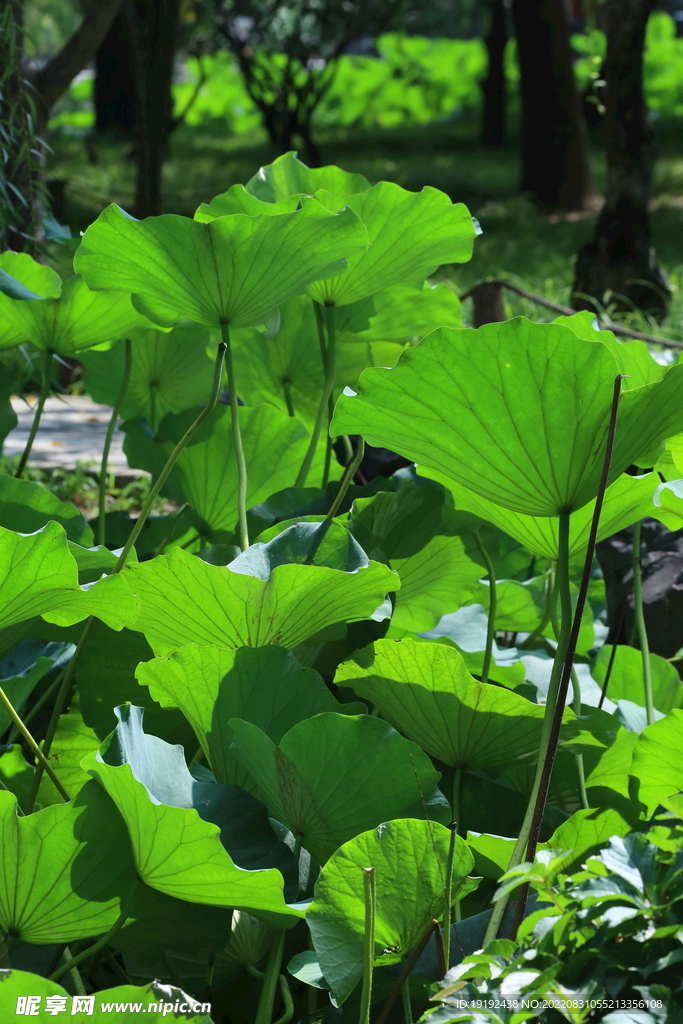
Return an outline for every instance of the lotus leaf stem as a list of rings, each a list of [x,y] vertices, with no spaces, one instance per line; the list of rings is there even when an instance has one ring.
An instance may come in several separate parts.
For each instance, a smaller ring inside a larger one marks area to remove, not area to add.
[[[325,419],[329,415],[328,408],[328,403],[333,391],[336,374],[336,349],[335,306],[324,306],[327,335],[327,342],[325,354],[325,379],[313,430],[307,451],[295,482],[295,487],[304,487],[317,449]]]
[[[278,984],[285,943],[285,929],[275,933],[271,946],[265,971],[264,979],[254,1024],[271,1024],[276,991]]]
[[[410,980],[408,977],[403,985],[402,994],[403,1004],[404,1024],[413,1024],[412,1007],[410,993]]]
[[[444,960],[446,973],[450,966],[451,914],[453,873],[458,827],[457,821],[450,825],[450,836],[444,893],[445,902],[443,920],[443,938]]]
[[[645,621],[642,590],[641,531],[641,520],[633,526],[633,552],[632,559],[635,622],[642,658],[645,704],[647,726],[654,723],[654,711],[649,643]]]
[[[279,979],[280,989],[284,1006],[283,1014],[273,1024],[288,1024],[292,1019],[294,1015],[294,1005],[287,979],[284,974],[280,974]]]
[[[356,455],[346,468],[340,484],[339,490],[330,509],[326,515],[326,519],[331,520],[337,514],[346,494],[361,463],[365,452],[365,442],[363,438],[359,437]]]
[[[481,678],[481,683],[487,683],[489,678],[495,632],[495,623],[497,607],[497,594],[495,570],[489,554],[481,538],[480,531],[476,529],[474,536],[478,548],[486,566],[489,582],[489,609],[488,613],[486,645]]]
[[[40,768],[45,770],[65,802],[69,801],[70,797],[47,760],[47,754],[39,746],[14,708],[4,690],[0,686],[0,701],[11,719],[38,760]],[[38,773],[38,767],[34,775],[34,786],[35,784],[35,777]],[[26,814],[31,813],[27,805]],[[34,799],[30,806],[33,807]],[[36,784],[36,793],[38,788]]]
[[[359,1018],[359,1024],[370,1024],[370,1015],[372,995],[375,936],[376,904],[376,880],[374,867],[362,868],[364,890],[365,912],[364,946],[363,963],[363,977]]]
[[[155,383],[150,383],[150,429],[155,437],[157,433],[158,421],[157,403],[158,393],[158,385]]]
[[[31,429],[15,475],[16,478],[21,478],[31,452],[39,426],[45,404],[50,390],[53,354],[51,351],[45,351],[44,356],[41,386],[38,401],[36,405]]]
[[[295,413],[291,390],[291,381],[286,377],[283,381],[283,388],[286,406],[287,406],[288,415],[291,419],[295,417]]]
[[[225,356],[228,378],[228,387],[230,406],[233,443],[238,473],[238,527],[240,547],[244,552],[249,546],[249,541],[247,519],[247,467],[242,442],[239,418],[239,407],[231,345],[229,326],[225,324],[221,327],[222,335],[222,341],[225,347]]]
[[[120,409],[124,399],[130,377],[132,361],[132,347],[130,339],[126,338],[124,342],[124,367],[122,379],[109,422],[103,448],[99,480],[98,523],[98,543],[103,546],[106,542],[106,523],[105,516],[108,462],[113,435]]]
[[[129,556],[146,522],[156,498],[171,472],[181,452],[214,409],[219,394],[222,371],[226,348],[225,344],[220,342],[216,358],[212,389],[207,403],[172,451],[162,471],[151,489],[128,539],[109,575],[115,575],[125,567]],[[58,722],[64,706],[78,662],[98,620],[91,615],[86,622],[74,653],[65,671],[55,703],[44,741],[41,756],[48,757],[57,728]],[[30,813],[35,805],[43,767],[42,761],[38,761],[27,803],[26,813]]]

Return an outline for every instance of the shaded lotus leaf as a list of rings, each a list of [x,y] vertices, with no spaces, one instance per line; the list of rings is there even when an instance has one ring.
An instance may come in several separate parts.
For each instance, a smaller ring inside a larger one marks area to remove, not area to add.
[[[117,290],[100,294],[90,290],[81,276],[77,274],[65,281],[58,296],[39,299],[15,300],[0,293],[0,348],[7,348],[23,342],[31,342],[41,349],[67,356],[73,356],[91,347],[121,338],[135,328],[149,326],[149,320],[132,306],[130,295]]]
[[[349,709],[336,701],[317,672],[300,666],[292,653],[278,646],[243,647],[233,650],[191,644],[169,655],[139,665],[136,673],[139,682],[147,686],[152,697],[163,707],[178,707],[190,723],[218,782],[244,786],[248,774],[231,749],[233,734],[228,722],[235,717],[256,724],[277,745],[288,730],[302,720],[324,712],[348,713]],[[353,704],[351,713],[358,713],[358,704]]]
[[[648,514],[657,519],[671,530],[677,530],[683,527],[683,480],[669,480],[658,485],[654,493],[653,500],[654,507],[649,510]],[[652,474],[657,477],[656,473]]]
[[[452,766],[483,771],[522,758],[529,759],[537,751],[541,734],[544,708],[513,692],[477,682],[468,672],[460,655],[455,649],[441,644],[386,639],[355,653],[353,659],[340,665],[335,677],[336,685],[347,686],[379,708],[383,716],[431,755]]]
[[[17,712],[22,714],[26,701],[40,681],[52,670],[64,667],[68,662],[74,649],[70,643],[49,643],[38,640],[25,640],[17,645],[8,656],[0,660],[0,684]],[[0,737],[12,722],[2,706],[0,712]]]
[[[637,738],[629,771],[630,777],[630,788],[633,798],[645,805],[647,815],[651,816],[658,806],[668,798],[683,792],[683,766],[681,762],[680,752],[683,746],[683,710],[675,708],[663,718],[644,729]]]
[[[365,250],[368,243],[364,226],[350,209],[331,215],[314,199],[304,199],[300,211],[273,217],[229,216],[204,224],[174,214],[134,221],[115,205],[109,206],[86,231],[73,264],[95,290],[113,288],[134,293],[135,307],[161,326],[172,326],[185,318],[213,328],[227,323],[234,328],[256,326],[267,321],[287,298],[304,291],[311,282],[344,269],[343,260]]]
[[[540,622],[544,613],[543,605],[545,577],[538,577],[524,583],[514,580],[497,580],[496,585],[496,616],[495,621],[496,631],[531,633]],[[474,601],[484,608],[488,619],[490,599],[490,586],[488,580],[481,580]]]
[[[558,520],[554,517],[537,517],[510,510],[482,496],[474,489],[455,482],[437,471],[420,467],[421,475],[440,483],[451,491],[456,508],[467,510],[494,524],[519,541],[532,553],[554,560],[558,558]],[[653,499],[659,480],[657,473],[653,472],[636,477],[623,473],[606,489],[597,536],[598,542],[648,516],[657,516],[657,510],[653,505]],[[570,530],[570,557],[585,556],[595,503],[594,499],[571,515]]]
[[[288,908],[284,900],[284,879],[274,862],[288,871],[296,868],[290,850],[277,840],[261,804],[238,787],[217,784],[207,771],[208,780],[198,781],[187,769],[182,748],[168,744],[142,731],[142,709],[127,705],[116,710],[121,722],[99,751],[84,758],[82,766],[111,796],[128,828],[138,875],[146,884],[173,897],[195,903],[272,912],[283,916],[282,925],[286,927],[287,919],[302,916],[300,910]]]
[[[363,867],[375,867],[376,905],[374,961],[376,965],[400,962],[410,954],[435,919],[442,919],[445,907],[445,882],[450,840],[450,830],[435,822],[404,819],[386,822],[353,838],[336,851],[323,867],[307,917],[307,921],[320,967],[331,991],[334,1004],[341,1005],[362,978],[365,923]],[[476,888],[479,879],[467,878],[475,862],[463,838],[457,837],[453,869],[452,898],[454,902]]]
[[[654,359],[646,344],[637,340],[623,342],[617,339],[612,331],[600,328],[595,315],[587,310],[572,315],[555,318],[552,322],[567,326],[579,337],[589,341],[600,342],[606,345],[615,357],[620,371],[624,376],[621,385],[623,391],[629,390],[661,380],[665,373],[667,367]]]
[[[83,588],[79,588],[77,564],[70,551],[64,528],[56,522],[49,522],[42,530],[25,536],[0,528],[0,629],[39,616],[57,625],[69,626],[94,614],[116,630],[136,620],[140,604],[121,575],[111,576]]]
[[[266,402],[288,414],[286,389],[295,415],[308,424],[315,420],[324,384],[324,376],[314,307],[308,296],[296,296],[283,305],[280,329],[271,338],[258,331],[236,332],[234,357],[240,395],[248,406]],[[362,371],[368,366],[395,365],[403,346],[390,340],[369,338],[341,331],[337,337],[336,378],[333,397],[337,397],[345,386],[355,387]]]
[[[108,796],[94,782],[88,782],[71,802],[56,804],[25,817],[17,816],[15,795],[0,791],[0,811],[3,840],[0,856],[2,863],[0,874],[0,925],[23,941],[41,945],[56,942],[69,942],[105,933],[119,917],[122,903],[127,897],[135,881],[135,870],[125,825]]]
[[[257,792],[275,818],[285,824],[319,862],[324,863],[343,843],[385,820],[400,817],[430,818],[434,820],[449,821],[450,808],[437,788],[440,775],[420,748],[401,736],[385,722],[369,716],[352,716],[324,713],[298,723],[285,734],[277,747],[256,725],[235,719],[230,723],[234,731],[234,752],[257,785]]]
[[[176,547],[170,553],[150,561],[128,566],[123,573],[141,602],[141,611],[134,628],[145,635],[156,656],[162,656],[190,643],[230,648],[274,644],[292,649],[326,627],[336,623],[360,621],[370,616],[388,594],[400,588],[398,577],[385,566],[375,562],[353,574],[315,565],[282,565],[274,569],[268,581],[232,572],[227,567],[211,566]]]
[[[157,967],[165,951],[170,950],[191,955],[203,950],[219,953],[230,941],[232,914],[230,909],[191,903],[176,899],[139,882],[125,925],[111,940],[110,945],[139,964],[152,968]]]
[[[8,475],[0,475],[0,527],[26,534],[38,531],[50,521],[57,522],[63,526],[68,540],[87,547],[95,544],[92,530],[82,514],[73,503],[62,501],[42,484],[33,482]]]
[[[139,1006],[139,1010],[133,1012],[146,1013],[146,1024],[158,1024],[167,1017],[165,1006],[179,1004],[182,1008],[182,1019],[189,1024],[212,1024],[212,1017],[201,1009],[203,1005],[177,987],[155,981],[143,986],[126,985],[98,991],[93,1008],[86,997],[79,1008],[78,998],[56,983],[39,975],[13,969],[0,974],[0,1011],[7,1020],[15,1013],[19,997],[30,993],[39,997],[41,1005],[44,998],[55,997],[65,1001],[61,1004],[65,1010],[71,999],[71,1015],[69,1019],[75,1024],[99,1024],[116,1021],[120,1014],[111,1012],[111,1006]],[[120,1015],[130,1015],[127,1008]]]
[[[0,779],[5,789],[16,796],[19,806],[22,807],[29,796],[34,775],[35,767],[26,761],[20,743],[8,745],[0,745]]]
[[[549,517],[579,510],[596,496],[601,473],[617,363],[606,345],[584,341],[563,325],[531,323],[520,316],[509,322],[484,325],[475,332],[441,329],[428,336],[418,347],[405,350],[395,368],[365,370],[358,395],[341,395],[330,430],[333,434],[360,433],[374,446],[387,447],[470,488],[497,505],[528,515]],[[615,445],[608,484],[614,482],[639,455],[683,427],[683,366],[671,366],[661,381],[622,393]]]
[[[188,513],[198,533],[211,543],[224,543],[231,538],[238,516],[238,478],[229,407],[220,403],[183,450],[163,491],[179,503],[188,502]],[[299,420],[290,418],[270,406],[263,405],[252,408],[240,407],[239,412],[243,447],[248,467],[247,505],[258,504],[294,479],[304,457],[309,441],[309,431]],[[163,468],[169,455],[196,417],[196,409],[188,409],[180,413],[166,416],[160,425],[155,439],[145,423],[137,419],[124,424],[126,435],[124,449],[130,465],[148,470],[156,478]],[[320,460],[325,452],[321,445]]]
[[[153,657],[153,652],[141,633],[126,629],[117,633],[102,624],[91,635],[80,657],[79,677],[83,685],[77,685],[80,709],[85,723],[103,740],[117,727],[118,719],[113,708],[127,702],[144,707],[145,721],[149,732],[171,744],[179,744],[188,749],[196,749],[192,728],[177,708],[163,707],[150,695],[149,690],[136,679],[137,666]]]
[[[346,202],[366,227],[370,246],[367,251],[349,257],[348,268],[342,279],[319,281],[308,288],[308,295],[322,304],[344,306],[361,300],[392,286],[420,281],[434,272],[443,264],[467,262],[471,257],[475,231],[471,216],[464,204],[453,204],[446,194],[427,185],[420,193],[409,192],[391,182],[381,182],[367,190],[348,197]]]
[[[256,542],[229,563],[230,571],[256,577],[265,581],[269,579],[273,570],[279,566],[291,564],[324,566],[349,573],[368,568],[370,560],[363,549],[341,523],[324,518],[319,522],[298,522],[292,525],[280,524],[263,534],[264,542]],[[271,540],[268,534],[277,531]]]
[[[320,168],[310,168],[298,159],[296,152],[291,151],[282,155],[270,164],[263,167],[247,182],[245,189],[249,194],[266,203],[279,203],[291,197],[305,195],[312,195],[319,190],[323,189],[335,196],[344,197],[368,190],[371,184],[364,176],[346,171],[334,165],[330,165]]]
[[[487,572],[473,534],[479,521],[466,513],[457,512],[446,506],[443,490],[432,486],[419,486],[411,481],[403,481],[397,492],[381,492],[370,499],[355,499],[347,526],[371,557],[387,562],[399,575],[401,583],[392,618],[395,627],[423,632],[434,628],[443,615],[469,602],[476,592],[479,580]]]
[[[618,645],[611,668],[608,689],[609,698],[615,701],[626,699],[641,705],[645,704],[645,692],[643,674],[643,658],[641,650],[625,645]],[[665,714],[673,708],[681,707],[683,700],[683,685],[675,665],[659,655],[651,653],[649,657],[652,683],[653,701],[655,708]],[[613,646],[606,644],[600,649],[591,670],[592,676],[601,687],[604,683],[608,667],[612,658]]]
[[[152,424],[152,391],[153,387],[157,423],[167,413],[177,413],[205,402],[211,390],[215,361],[206,353],[213,340],[208,329],[193,325],[182,325],[167,333],[157,330],[135,331],[132,341],[130,376],[119,414],[123,420],[143,415]],[[124,369],[125,357],[124,344],[121,342],[106,350],[91,350],[84,354],[81,360],[85,366],[88,391],[94,401],[113,406],[116,402]]]

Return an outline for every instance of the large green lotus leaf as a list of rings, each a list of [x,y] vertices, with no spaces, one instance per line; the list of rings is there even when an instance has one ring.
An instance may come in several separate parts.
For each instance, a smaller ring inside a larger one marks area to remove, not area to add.
[[[35,770],[34,766],[26,761],[20,744],[0,745],[0,779],[4,785],[0,788],[4,788],[16,796],[19,806],[22,807],[29,796]]]
[[[235,184],[225,192],[218,195],[208,204],[203,202],[195,212],[194,219],[202,223],[208,223],[222,216],[237,214],[246,214],[250,216],[266,215],[275,216],[296,211],[300,203],[301,195],[293,194],[276,202],[263,201],[250,194],[242,184]]]
[[[133,338],[130,377],[119,413],[123,420],[143,415],[151,422],[151,401],[152,388],[156,388],[156,409],[157,421],[167,413],[177,413],[206,402],[211,389],[215,362],[206,353],[211,341],[209,330],[195,325],[182,325],[168,333],[157,330],[136,331]],[[82,356],[81,361],[85,366],[88,392],[94,401],[110,405],[115,405],[123,374],[125,358],[124,346],[122,342],[106,350],[89,351]]]
[[[0,684],[20,715],[27,699],[44,676],[53,669],[61,669],[68,661],[73,651],[73,645],[66,643],[46,643],[39,640],[27,640],[18,644],[11,653],[0,661]],[[0,737],[12,723],[3,706],[0,710]]]
[[[31,995],[39,997],[39,1006],[47,1005],[46,1000],[51,997],[53,1007],[70,1008],[69,1020],[75,1024],[124,1024],[131,1016],[131,1012],[146,1014],[146,1024],[157,1024],[167,1018],[166,1006],[174,1007],[177,1003],[181,1008],[182,1020],[188,1024],[212,1024],[211,1015],[202,1009],[204,1005],[174,986],[155,981],[143,986],[126,985],[98,991],[93,1008],[86,997],[81,1003],[78,996],[73,996],[58,984],[44,977],[27,972],[12,969],[0,972],[0,1013],[5,1020],[9,1020],[15,1016],[19,998]],[[39,1018],[45,1021],[55,1019],[52,1009],[39,1013]],[[139,1011],[130,1011],[131,1005],[140,1006]],[[116,1010],[125,1005],[126,1009]]]
[[[475,231],[470,213],[463,204],[453,204],[446,194],[427,185],[420,193],[409,192],[391,182],[380,182],[368,190],[349,197],[346,205],[355,212],[367,229],[370,247],[366,252],[350,256],[346,273],[340,279],[321,281],[311,285],[308,292],[313,299],[323,304],[344,306],[358,301],[392,286],[424,279],[444,264],[467,262],[471,257]]]
[[[71,625],[93,615],[100,618],[114,629],[120,629],[135,622],[139,609],[139,602],[120,575],[108,577],[83,589],[79,588],[77,564],[70,551],[64,528],[56,522],[49,522],[43,529],[33,534],[23,535],[0,528],[0,629],[40,615],[49,622],[62,626]]]
[[[683,480],[677,479],[663,482],[658,485],[653,495],[653,506],[647,513],[661,522],[671,530],[677,530],[683,528]],[[659,474],[653,473],[658,478]]]
[[[29,299],[58,298],[62,289],[62,280],[52,268],[38,263],[29,255],[8,250],[0,254],[0,350],[9,348],[21,343],[25,340],[21,322],[18,328],[14,323],[12,306]],[[10,318],[5,315],[9,310]]]
[[[645,705],[645,695],[643,673],[643,658],[641,650],[625,645],[618,645],[612,666],[608,686],[608,694],[611,700],[616,701],[623,698],[641,705]],[[661,656],[651,653],[649,657],[651,674],[654,707],[665,714],[673,708],[679,708],[683,703],[683,684],[674,665]],[[591,671],[593,678],[602,688],[614,649],[612,645],[604,645],[599,651]]]
[[[359,835],[342,846],[326,863],[316,884],[314,898],[307,915],[307,922],[322,971],[338,1006],[345,1000],[362,977],[365,922],[363,867],[375,867],[376,903],[375,936],[375,965],[401,961],[413,950],[433,921],[443,916],[445,901],[445,885],[450,839],[450,830],[434,822],[411,819],[389,821]],[[457,836],[453,869],[452,898],[454,902],[476,887],[478,881],[467,877],[474,864],[473,856],[462,838]]]
[[[0,527],[23,533],[32,533],[38,531],[50,521],[58,522],[64,527],[68,540],[87,547],[94,545],[94,537],[91,529],[81,512],[70,502],[63,502],[43,485],[8,475],[0,475]]]
[[[52,297],[59,297],[62,289],[62,280],[55,270],[45,264],[38,262],[28,254],[8,250],[0,254],[0,270],[3,274],[2,283],[0,291],[6,295],[11,295],[12,291],[3,275],[7,275],[35,297],[45,298]],[[0,298],[0,309],[5,308],[1,305],[5,300]],[[17,290],[16,297],[21,298],[21,293]]]
[[[82,759],[99,748],[100,740],[96,733],[84,722],[79,706],[78,693],[76,693],[68,712],[60,716],[55,736],[49,753],[48,760],[62,785],[72,799],[89,782],[89,777],[80,766]],[[63,802],[62,797],[47,774],[43,774],[38,794],[38,804],[43,807]]]
[[[557,516],[562,511],[576,511],[595,497],[599,483],[617,365],[606,346],[582,340],[563,325],[533,324],[520,317],[502,324],[489,324],[473,332],[442,329],[429,336],[417,348],[405,350],[395,369],[368,369],[362,376],[358,396],[343,395],[337,402],[331,433],[362,433],[372,445],[387,447],[472,489],[489,500],[517,512],[535,516]],[[614,482],[638,455],[683,426],[683,367],[673,366],[661,381],[622,394],[616,440],[608,483]]]
[[[683,763],[681,757],[683,746],[683,710],[673,709],[663,718],[644,729],[637,738],[629,771],[631,777],[630,786],[633,796],[646,806],[648,816],[652,816],[658,805],[670,797],[683,792]]]
[[[496,596],[497,600],[495,621],[496,631],[513,632],[532,632],[540,622],[543,616],[544,610],[541,599],[543,592],[539,584],[545,583],[545,577],[538,577],[525,583],[514,580],[498,580],[496,584]],[[475,595],[473,603],[480,604],[489,616],[490,592],[490,585],[487,580],[482,580]]]
[[[310,168],[297,158],[296,152],[291,151],[277,158],[274,162],[261,168],[246,184],[245,189],[249,194],[266,203],[278,203],[292,196],[312,195],[321,189],[341,198],[370,189],[370,183],[364,176],[346,171],[334,165],[330,165],[320,168]]]
[[[634,821],[629,821],[617,809],[606,807],[577,811],[558,827],[547,842],[539,843],[537,850],[551,849],[558,853],[566,852],[570,854],[563,869],[568,873],[572,870],[577,870],[586,857],[605,845],[612,835],[626,835],[633,829]],[[467,843],[474,855],[474,871],[496,881],[507,871],[516,840],[512,838],[469,831],[467,835]]]
[[[555,318],[553,322],[567,326],[579,337],[589,341],[600,342],[606,345],[616,358],[620,373],[625,374],[620,386],[625,391],[661,380],[666,370],[665,366],[655,360],[646,345],[641,341],[620,342],[612,332],[600,328],[593,313],[586,310],[572,315]]]
[[[284,880],[279,870],[272,868],[262,869],[264,836],[253,814],[254,802],[248,807],[234,805],[249,795],[235,787],[222,787],[214,783],[196,781],[187,770],[181,747],[173,747],[142,733],[140,709],[128,706],[118,709],[122,722],[100,752],[85,758],[81,766],[102,785],[117,806],[128,828],[138,875],[147,885],[171,896],[191,902],[275,913],[282,916],[282,923],[302,915],[300,910],[288,907],[284,899]],[[259,864],[259,870],[239,868],[221,841],[222,833],[228,833],[230,845],[241,829],[243,842],[239,857]],[[231,827],[233,814],[237,830]]]
[[[7,336],[0,334],[0,348],[8,347],[8,338],[10,344],[29,341],[40,348],[66,356],[73,356],[88,348],[123,337],[136,327],[149,327],[149,320],[132,306],[130,295],[117,290],[101,294],[90,290],[81,276],[76,275],[64,282],[60,297],[20,301],[12,300],[0,295],[0,332],[5,322],[11,329]]]
[[[373,296],[374,313],[370,316],[369,327],[356,333],[357,337],[371,341],[379,339],[386,341],[407,341],[424,336],[440,326],[458,328],[462,326],[459,297],[444,282],[434,285],[425,284],[421,289],[405,285],[398,285],[384,290]]]
[[[115,205],[110,205],[86,231],[73,264],[94,289],[117,289],[134,293],[136,307],[154,322],[170,327],[185,318],[214,328],[226,323],[235,328],[261,325],[290,297],[303,291],[312,282],[344,268],[343,261],[368,247],[364,226],[350,209],[332,215],[311,198],[296,212],[273,217],[229,216],[204,224],[174,214],[134,221]]]
[[[129,566],[123,572],[141,603],[141,611],[134,628],[145,635],[156,656],[163,656],[190,643],[228,647],[278,645],[291,649],[333,623],[360,621],[369,617],[383,601],[387,593],[400,589],[398,577],[385,566],[375,562],[355,573],[347,573],[321,566],[301,565],[283,565],[274,569],[268,581],[232,572],[228,568],[210,565],[176,547],[168,554],[147,562]]]
[[[370,556],[386,562],[400,575],[401,589],[397,597],[392,620],[397,627],[422,632],[434,628],[442,616],[469,602],[477,589],[479,580],[486,571],[473,534],[478,520],[446,507],[444,492],[438,488],[405,481],[398,492],[381,492],[372,498],[355,500],[349,519],[349,529]]]
[[[324,863],[343,843],[385,820],[401,817],[427,818],[448,821],[449,807],[437,787],[440,775],[420,748],[400,735],[385,722],[371,716],[352,716],[324,713],[299,723],[287,732],[277,747],[258,726],[236,719],[231,722],[234,733],[234,751],[258,786],[258,794],[275,818],[285,824],[319,862]]]
[[[135,880],[135,872],[126,828],[110,799],[95,783],[89,782],[70,803],[51,806],[25,817],[17,816],[15,796],[0,790],[0,811],[3,841],[0,850],[0,923],[5,931],[13,934],[23,941],[41,945],[56,942],[70,942],[104,933],[113,925]]]
[[[340,665],[335,677],[336,685],[347,686],[377,706],[388,720],[431,755],[450,765],[475,770],[484,770],[522,758],[528,758],[537,750],[541,734],[544,708],[515,693],[478,682],[469,674],[459,653],[453,648],[437,643],[419,643],[409,640],[379,640],[372,646],[356,652],[353,659]]]
[[[245,769],[230,748],[233,737],[229,721],[235,717],[252,723],[264,731],[274,743],[279,743],[285,733],[301,720],[323,712],[345,712],[345,707],[336,701],[317,672],[300,666],[290,651],[274,646],[229,650],[192,644],[164,657],[138,665],[137,674],[138,681],[147,686],[151,695],[163,707],[178,707],[190,723],[218,782],[243,785],[246,778]]]
[[[613,743],[605,750],[597,764],[586,774],[586,785],[589,790],[597,790],[600,795],[597,799],[594,794],[591,798],[595,804],[599,799],[602,803],[609,804],[607,800],[603,799],[603,794],[612,792],[628,800],[628,781],[632,760],[634,748],[638,739],[638,734],[622,727],[617,729],[616,736]]]
[[[558,521],[556,517],[537,517],[513,511],[485,498],[470,487],[466,487],[435,470],[421,467],[420,475],[442,484],[451,492],[456,508],[469,511],[492,523],[520,542],[533,553],[552,560],[558,559]],[[653,499],[659,480],[658,473],[653,472],[637,477],[623,473],[606,489],[598,531],[598,542],[648,516],[657,516],[657,510],[653,505]],[[571,515],[570,530],[570,557],[584,556],[595,506],[594,499]]]
[[[285,389],[287,385],[295,415],[307,423],[315,421],[324,384],[324,374],[314,308],[308,296],[295,296],[282,306],[280,330],[272,338],[256,331],[236,333],[234,359],[240,394],[247,405],[267,402],[288,413]],[[394,342],[360,338],[347,332],[337,336],[336,380],[333,394],[336,398],[346,385],[354,388],[362,371],[369,366],[394,365],[403,348]]]
[[[174,467],[171,482],[164,490],[174,499],[188,502],[197,531],[210,542],[223,542],[233,534],[238,514],[238,475],[233,443],[229,406],[219,404],[182,452]],[[251,408],[240,407],[239,412],[243,448],[248,469],[247,506],[256,505],[284,487],[294,479],[304,457],[309,441],[309,432],[298,419],[289,417],[267,404]],[[153,439],[140,421],[136,420],[127,425],[124,447],[130,465],[148,470],[156,477],[173,449],[196,417],[196,409],[187,409],[180,413],[166,416],[158,428],[158,440]]]

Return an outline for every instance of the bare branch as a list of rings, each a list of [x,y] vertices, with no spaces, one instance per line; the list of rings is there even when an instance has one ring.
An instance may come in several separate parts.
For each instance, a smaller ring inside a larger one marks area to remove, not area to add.
[[[34,75],[33,82],[37,95],[42,102],[45,113],[49,114],[50,110],[61,96],[68,88],[72,80],[89,62],[104,39],[115,17],[121,8],[123,0],[98,0],[90,8],[79,27],[56,55],[46,65]]]

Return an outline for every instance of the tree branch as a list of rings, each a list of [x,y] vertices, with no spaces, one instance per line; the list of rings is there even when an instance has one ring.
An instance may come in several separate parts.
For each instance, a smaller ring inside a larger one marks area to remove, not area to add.
[[[49,115],[50,110],[69,86],[74,77],[87,65],[104,39],[115,17],[121,8],[123,0],[100,0],[91,6],[79,27],[56,55],[41,69],[34,75],[33,82],[38,98],[42,101],[45,114]]]

